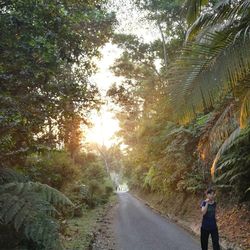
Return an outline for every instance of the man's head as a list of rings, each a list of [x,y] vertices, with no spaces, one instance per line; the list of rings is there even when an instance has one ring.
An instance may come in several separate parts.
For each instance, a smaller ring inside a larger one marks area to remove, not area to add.
[[[212,188],[208,188],[205,193],[206,193],[206,195],[209,200],[213,200],[215,196],[215,192]]]

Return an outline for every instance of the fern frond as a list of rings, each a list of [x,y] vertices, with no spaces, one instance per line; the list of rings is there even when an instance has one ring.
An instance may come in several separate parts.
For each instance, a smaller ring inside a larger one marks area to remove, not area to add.
[[[229,179],[229,182],[232,183],[240,178],[249,172],[248,169],[247,171],[241,172],[234,175]]]
[[[53,219],[52,218],[47,216],[44,218],[44,216],[37,216],[36,220],[34,220],[26,221],[25,225],[25,229],[24,232],[27,238],[31,239],[35,242],[42,242],[44,247],[44,249],[49,249],[47,250],[53,249],[57,250],[63,249],[58,235],[59,231],[59,224]]]
[[[43,184],[29,181],[24,183],[13,182],[4,184],[0,186],[0,220],[2,224],[7,224],[11,223],[17,231],[22,229],[26,237],[46,249],[61,249],[61,245],[59,239],[59,225],[53,217],[57,212],[57,211],[53,205],[73,205],[71,201],[64,195],[57,190],[53,188]]]
[[[38,182],[32,182],[28,181],[30,182],[20,183],[8,183],[4,185],[0,186],[0,194],[6,192],[21,195],[25,193],[35,193],[41,197],[39,198],[55,205],[69,205],[73,206],[73,203],[63,194],[59,191],[45,184],[42,184]]]
[[[11,169],[3,167],[4,168],[0,168],[0,185],[3,184],[11,182],[24,182],[28,181],[28,178],[21,174]]]
[[[215,124],[213,126],[209,134],[208,140],[209,146],[211,149],[212,153],[216,153],[219,148],[228,136],[238,127],[238,124],[236,114],[236,110],[235,105],[231,104],[225,108],[225,109],[217,120]],[[224,125],[227,124],[227,126]]]
[[[221,164],[220,165],[220,166],[216,168],[215,172],[219,172],[218,171],[226,168],[226,167],[236,163],[237,159],[229,157],[231,158],[225,161]]]

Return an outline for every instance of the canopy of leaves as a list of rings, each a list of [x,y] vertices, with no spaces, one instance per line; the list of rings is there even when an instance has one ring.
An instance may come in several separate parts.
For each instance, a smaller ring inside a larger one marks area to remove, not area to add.
[[[92,58],[99,55],[98,49],[108,41],[111,35],[115,18],[113,13],[108,13],[100,1],[38,1],[18,0],[16,1],[3,1],[0,5],[0,31],[2,35],[0,41],[0,79],[1,83],[0,90],[0,142],[1,146],[0,155],[1,160],[10,165],[17,162],[23,162],[22,156],[29,152],[55,146],[62,143],[67,144],[73,155],[79,145],[79,123],[86,123],[86,113],[100,103],[97,88],[89,83],[88,78],[95,70]],[[72,127],[69,127],[68,123],[72,123]],[[74,136],[72,130],[77,131]],[[62,133],[58,136],[57,130]]]

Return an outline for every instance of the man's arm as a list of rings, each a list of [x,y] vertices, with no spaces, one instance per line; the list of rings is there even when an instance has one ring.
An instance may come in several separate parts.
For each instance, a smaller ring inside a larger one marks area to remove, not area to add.
[[[205,215],[207,211],[208,205],[208,204],[207,200],[205,200],[202,205],[201,209],[202,215]],[[204,205],[204,203],[205,203],[205,204]]]

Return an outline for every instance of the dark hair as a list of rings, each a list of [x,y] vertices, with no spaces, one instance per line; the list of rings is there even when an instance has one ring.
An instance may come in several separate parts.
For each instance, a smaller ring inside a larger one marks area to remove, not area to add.
[[[206,194],[216,193],[215,192],[215,190],[211,188],[208,188],[205,193]]]

